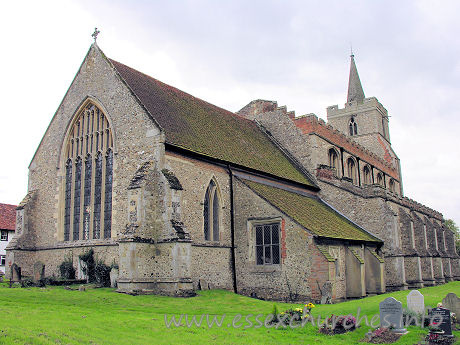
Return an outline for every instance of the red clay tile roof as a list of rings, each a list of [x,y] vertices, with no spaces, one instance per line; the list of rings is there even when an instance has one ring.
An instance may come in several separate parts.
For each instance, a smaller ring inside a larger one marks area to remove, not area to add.
[[[243,180],[243,183],[261,197],[311,232],[320,237],[380,243],[383,242],[372,235],[337,212],[317,197],[302,195],[282,189],[251,181]]]
[[[256,123],[241,117],[231,112],[213,105],[155,79],[116,61],[110,59],[110,61],[127,84],[152,116],[164,130],[166,138],[166,143],[189,151],[262,172],[310,186],[316,186],[313,182],[297,169],[293,164],[271,140],[257,127]]]
[[[4,204],[0,203],[0,229],[3,230],[15,230],[16,212],[16,205]]]

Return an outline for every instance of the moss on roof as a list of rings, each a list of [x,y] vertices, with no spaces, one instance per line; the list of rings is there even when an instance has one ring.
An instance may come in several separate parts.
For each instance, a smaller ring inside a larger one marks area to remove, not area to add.
[[[335,262],[335,259],[331,256],[327,247],[322,245],[317,245],[318,250],[324,255],[328,262]]]
[[[314,183],[307,178],[257,126],[256,123],[190,95],[118,62],[110,60],[120,75],[152,116],[164,130],[167,143],[200,154],[276,176],[303,184],[316,187]]]
[[[367,232],[338,213],[323,202],[319,198],[306,196],[274,187],[252,181],[244,180],[244,183],[260,196],[314,234],[321,237],[372,242],[382,242]]]

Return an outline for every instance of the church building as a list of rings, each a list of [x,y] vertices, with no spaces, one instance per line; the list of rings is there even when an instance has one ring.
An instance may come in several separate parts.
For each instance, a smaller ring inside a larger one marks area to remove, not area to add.
[[[28,192],[16,210],[16,233],[7,248],[7,266],[20,266],[22,274],[32,276],[35,263],[44,263],[46,276],[59,275],[58,266],[65,260],[71,260],[79,276],[83,274],[79,256],[92,248],[98,260],[119,266],[118,291],[136,294],[154,293],[176,296],[192,296],[197,289],[225,289],[264,299],[316,301],[326,296],[336,301],[394,290],[433,285],[460,278],[459,258],[455,251],[453,232],[444,227],[442,214],[404,197],[399,160],[391,146],[387,110],[374,98],[365,98],[353,56],[351,62],[348,98],[343,110],[335,106],[327,108],[328,124],[312,114],[298,117],[273,101],[257,100],[233,113],[199,99],[107,57],[94,42],[56,112],[30,164]]]

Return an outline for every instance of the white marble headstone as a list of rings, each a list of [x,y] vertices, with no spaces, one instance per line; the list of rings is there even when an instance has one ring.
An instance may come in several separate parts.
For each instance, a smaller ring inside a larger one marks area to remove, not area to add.
[[[418,314],[424,315],[425,313],[424,296],[417,290],[413,290],[408,294],[407,299],[407,309]]]

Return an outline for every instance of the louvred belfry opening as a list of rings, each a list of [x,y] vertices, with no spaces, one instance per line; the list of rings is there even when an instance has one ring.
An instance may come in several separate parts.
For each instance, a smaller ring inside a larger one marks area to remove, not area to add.
[[[64,241],[88,240],[92,239],[111,238],[111,233],[113,165],[113,137],[108,119],[98,106],[89,102],[75,117],[66,142],[66,155],[64,197],[62,206],[64,210]]]

